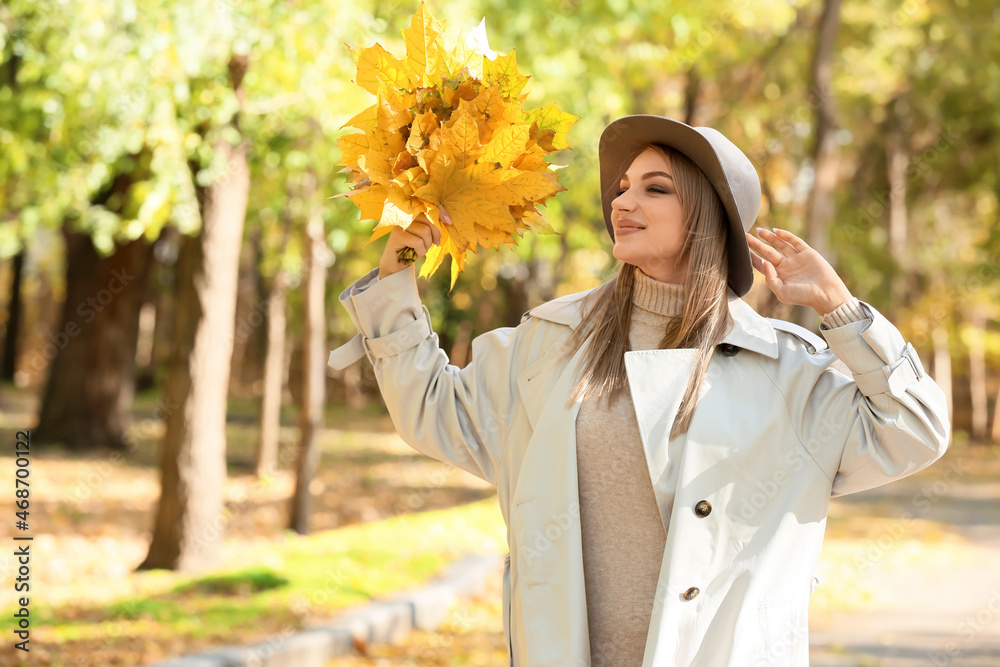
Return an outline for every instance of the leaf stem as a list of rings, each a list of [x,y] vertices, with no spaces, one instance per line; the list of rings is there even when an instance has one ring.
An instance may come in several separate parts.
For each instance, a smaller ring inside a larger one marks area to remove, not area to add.
[[[416,252],[413,248],[407,247],[402,247],[397,253],[397,260],[402,264],[407,266],[415,262],[416,258]]]

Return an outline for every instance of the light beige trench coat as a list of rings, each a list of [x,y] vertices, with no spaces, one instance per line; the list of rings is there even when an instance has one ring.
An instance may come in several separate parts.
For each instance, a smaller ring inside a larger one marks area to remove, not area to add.
[[[788,323],[763,318],[730,291],[733,327],[711,360],[680,460],[667,462],[669,432],[694,362],[693,349],[627,351],[624,360],[651,483],[665,522],[666,540],[642,665],[707,667],[808,666],[808,611],[830,498],[875,487],[920,471],[945,453],[950,426],[943,394],[895,327],[866,303],[871,319],[823,332],[829,347],[816,335]],[[450,365],[419,299],[412,266],[380,281],[376,268],[341,293],[340,300],[361,333],[330,355],[330,366],[339,369],[367,355],[398,434],[415,449],[495,484],[510,548],[503,580],[504,625],[512,666],[525,667],[590,665],[578,498],[575,425],[580,403],[566,406],[583,348],[563,357],[554,351],[581,319],[581,304],[591,290],[553,300],[526,312],[519,325],[486,332],[472,341],[472,360],[464,369]],[[672,511],[666,504],[667,464],[679,466]]]

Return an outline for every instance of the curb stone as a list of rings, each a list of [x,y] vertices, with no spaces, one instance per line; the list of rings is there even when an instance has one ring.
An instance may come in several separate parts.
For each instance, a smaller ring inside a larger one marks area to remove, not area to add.
[[[503,557],[488,555],[469,555],[448,566],[444,574],[424,586],[409,590],[344,611],[320,626],[284,635],[277,635],[249,646],[230,646],[153,663],[150,667],[323,667],[330,659],[353,654],[356,642],[368,645],[398,642],[413,630],[433,630],[444,620],[454,600],[482,593],[490,576],[498,576],[503,564]]]

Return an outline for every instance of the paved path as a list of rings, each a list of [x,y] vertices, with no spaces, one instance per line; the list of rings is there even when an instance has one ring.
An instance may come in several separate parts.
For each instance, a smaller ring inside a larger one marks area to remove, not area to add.
[[[852,511],[901,516],[905,511],[917,517],[947,524],[948,531],[968,539],[968,544],[954,564],[870,569],[871,583],[891,605],[871,610],[835,613],[811,624],[811,666],[864,667],[1000,667],[1000,483],[966,474],[970,467],[958,468],[955,475],[929,477],[921,474],[884,487],[835,500]],[[938,465],[949,466],[948,456]]]

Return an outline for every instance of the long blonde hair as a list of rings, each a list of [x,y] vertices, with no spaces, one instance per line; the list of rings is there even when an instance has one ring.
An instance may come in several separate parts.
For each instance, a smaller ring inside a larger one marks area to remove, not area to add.
[[[671,432],[672,437],[686,432],[691,422],[704,375],[713,351],[728,331],[731,321],[728,306],[727,283],[727,222],[721,200],[703,172],[685,156],[669,147],[653,144],[639,149],[621,168],[621,176],[636,157],[649,147],[661,154],[671,166],[674,183],[683,212],[686,233],[679,261],[687,266],[682,314],[668,322],[659,349],[694,348],[698,350],[695,367],[687,387]],[[582,373],[570,397],[570,402],[595,395],[617,402],[628,389],[624,353],[630,349],[629,335],[637,266],[619,261],[615,277],[594,290],[588,297],[592,304],[584,315],[581,324],[566,341],[564,350],[578,349],[590,338]],[[611,187],[617,187],[619,178]]]

